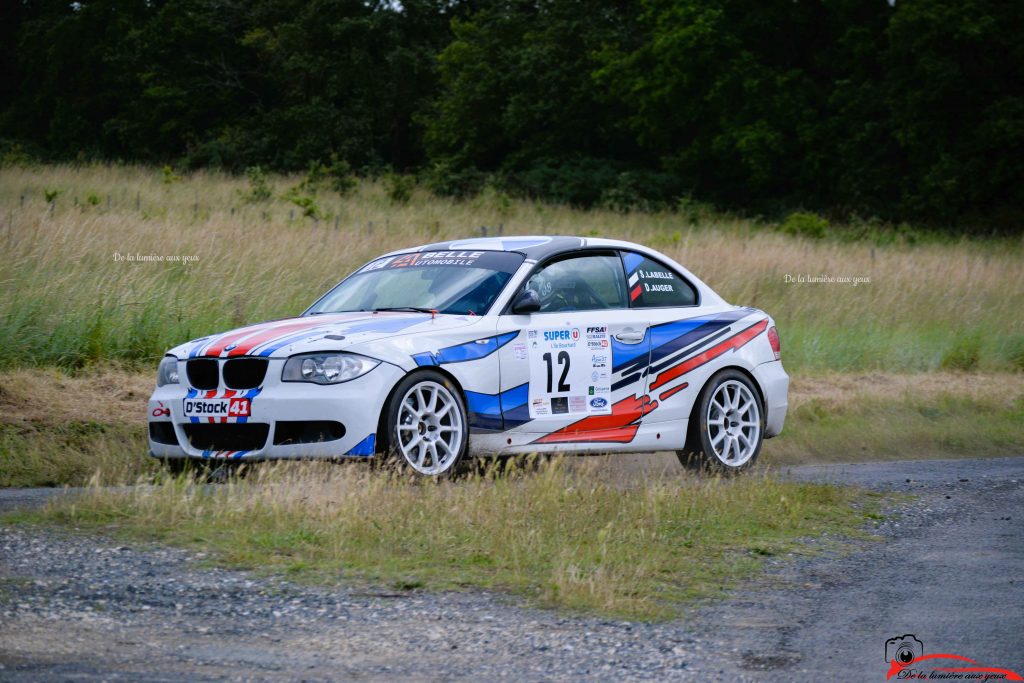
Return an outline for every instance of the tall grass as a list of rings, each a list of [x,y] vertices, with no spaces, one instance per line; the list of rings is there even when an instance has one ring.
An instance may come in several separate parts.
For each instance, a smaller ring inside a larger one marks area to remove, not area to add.
[[[74,167],[0,168],[0,282],[4,287],[0,306],[0,366],[54,364],[76,368],[104,358],[151,363],[168,347],[189,339],[249,322],[293,315],[358,265],[386,250],[432,241],[480,234],[480,225],[509,234],[554,233],[624,238],[657,247],[688,266],[731,302],[764,308],[778,320],[786,363],[791,370],[926,370],[964,366],[962,349],[970,347],[969,369],[996,370],[1013,368],[1020,363],[1024,326],[1019,304],[1024,294],[1021,241],[871,245],[794,237],[732,217],[701,217],[694,225],[685,215],[583,211],[486,194],[459,204],[415,191],[409,203],[392,203],[383,184],[363,182],[346,198],[321,193],[317,199],[322,219],[312,220],[280,196],[300,178],[271,177],[272,200],[249,204],[247,180],[204,171],[179,177],[146,167]],[[815,284],[787,282],[786,276],[870,277],[866,284]],[[114,253],[198,258],[194,263],[116,261]],[[50,204],[44,194],[60,191]]]
[[[124,493],[102,490],[78,499],[65,500],[43,512],[44,519],[203,548],[230,565],[292,574],[325,581],[367,582],[398,588],[460,589],[468,586],[510,591],[547,606],[642,618],[675,617],[684,601],[716,595],[757,569],[763,557],[802,548],[799,539],[823,534],[856,534],[864,520],[865,497],[857,491],[823,485],[786,483],[766,478],[665,480],[651,478],[625,483],[592,466],[567,469],[560,460],[538,467],[491,473],[454,482],[413,481],[357,468],[307,464],[266,467],[246,478],[211,488],[182,478]]]

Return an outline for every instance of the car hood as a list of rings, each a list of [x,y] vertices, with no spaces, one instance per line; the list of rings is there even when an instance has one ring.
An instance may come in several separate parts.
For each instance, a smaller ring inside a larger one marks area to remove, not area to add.
[[[168,351],[179,358],[198,357],[231,357],[244,356],[285,357],[299,353],[342,350],[353,345],[376,341],[387,338],[418,333],[435,333],[469,325],[479,321],[480,317],[408,312],[354,312],[329,315],[306,316],[265,322],[190,341]]]

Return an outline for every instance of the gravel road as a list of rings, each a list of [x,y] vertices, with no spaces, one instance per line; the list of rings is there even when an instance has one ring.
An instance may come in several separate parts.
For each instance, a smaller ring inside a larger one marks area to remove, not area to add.
[[[510,680],[522,681],[651,680],[885,680],[884,640],[913,632],[927,651],[960,653],[983,664],[1024,671],[1024,458],[800,466],[776,473],[792,479],[836,482],[914,494],[893,504],[890,516],[875,530],[885,541],[862,541],[851,554],[769,559],[767,571],[723,601],[706,607],[686,621],[656,625],[571,616],[521,607],[515,600],[483,592],[391,594],[317,588],[242,572],[204,567],[202,554],[157,547],[127,547],[112,540],[0,525],[0,681],[355,680]],[[0,490],[0,510],[40,503],[54,491]]]

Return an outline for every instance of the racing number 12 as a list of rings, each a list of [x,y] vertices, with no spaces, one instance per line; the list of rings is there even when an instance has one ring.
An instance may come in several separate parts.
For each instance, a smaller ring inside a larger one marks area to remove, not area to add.
[[[568,352],[563,350],[558,353],[557,362],[562,368],[561,374],[558,383],[558,389],[556,393],[570,392],[570,385],[565,382],[570,366],[570,357]],[[547,393],[552,394],[553,370],[552,355],[549,351],[541,355],[546,364],[547,372]]]

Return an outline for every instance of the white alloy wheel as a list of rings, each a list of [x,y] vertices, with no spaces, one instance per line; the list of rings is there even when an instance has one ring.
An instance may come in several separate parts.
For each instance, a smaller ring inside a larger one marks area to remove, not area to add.
[[[709,442],[716,458],[723,464],[729,467],[740,467],[752,458],[759,447],[761,432],[761,419],[759,402],[748,387],[739,381],[730,379],[717,386],[708,404],[705,417]]]
[[[395,445],[408,465],[421,474],[434,475],[446,473],[458,459],[463,446],[464,432],[464,420],[461,404],[447,387],[437,382],[428,380],[413,384],[401,398],[397,412],[395,428],[397,437]]]

